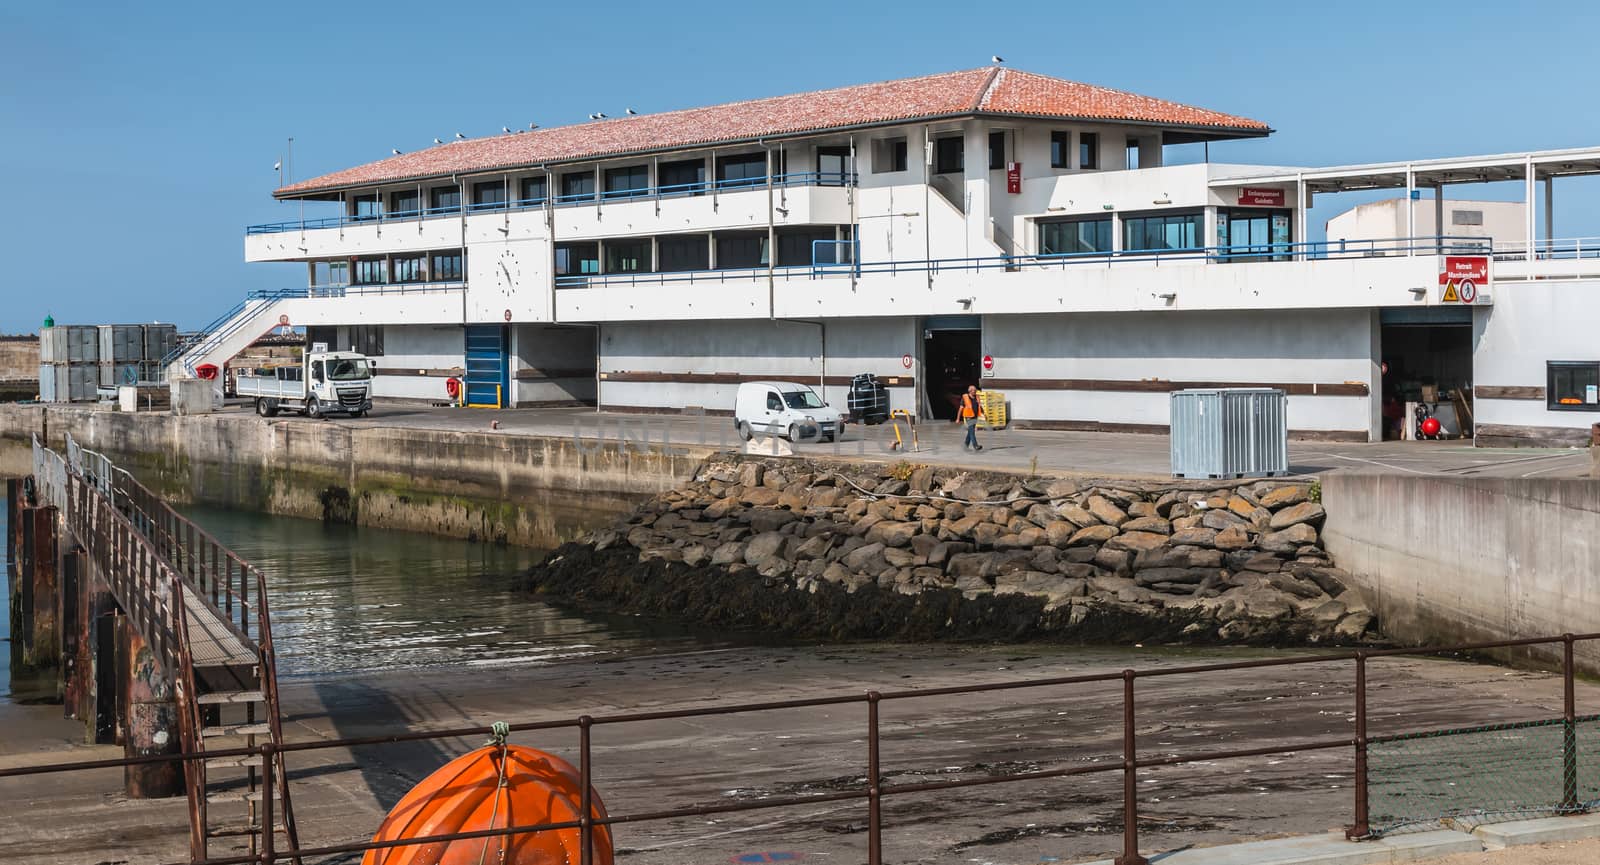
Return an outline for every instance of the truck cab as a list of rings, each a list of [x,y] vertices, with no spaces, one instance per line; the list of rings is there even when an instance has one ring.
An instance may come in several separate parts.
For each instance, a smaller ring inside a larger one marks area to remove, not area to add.
[[[264,417],[273,417],[280,411],[287,410],[318,418],[337,413],[358,419],[371,409],[371,381],[374,366],[366,356],[355,352],[312,351],[305,354],[299,364],[287,364],[241,371],[236,375],[235,392],[242,397],[254,397],[256,412]]]

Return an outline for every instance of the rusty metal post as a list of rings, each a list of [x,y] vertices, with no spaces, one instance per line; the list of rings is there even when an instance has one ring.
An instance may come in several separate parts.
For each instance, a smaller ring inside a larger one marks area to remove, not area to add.
[[[46,670],[53,680],[61,664],[60,639],[60,614],[59,605],[57,508],[49,505],[29,509],[29,532],[32,536],[31,574],[32,608],[31,638],[24,657],[24,662],[38,674],[42,686]]]
[[[275,794],[278,787],[278,776],[273,762],[278,758],[272,741],[261,745],[264,784],[262,790],[262,813],[260,861],[266,865],[272,865],[277,859],[275,851]]]
[[[16,527],[18,535],[17,545],[18,550],[14,581],[12,629],[13,662],[12,673],[14,683],[19,673],[27,673],[26,658],[30,656],[33,631],[34,600],[33,596],[35,547],[34,521],[32,517],[33,507],[25,504],[19,511]]]
[[[128,628],[127,689],[128,716],[124,750],[126,757],[138,757],[182,753],[182,747],[174,683],[163,670],[154,653],[131,624]],[[185,794],[184,773],[179,761],[124,766],[126,795],[135,799],[166,798]]]
[[[1358,650],[1356,656],[1355,687],[1355,772],[1354,785],[1355,791],[1354,822],[1346,831],[1346,838],[1359,841],[1370,836],[1368,788],[1367,719],[1366,681],[1366,652]]]
[[[581,785],[580,802],[580,865],[592,865],[593,839],[592,778],[593,771],[591,757],[591,739],[592,717],[585,715],[578,718],[580,737],[580,781]],[[511,844],[513,839],[506,838],[507,845]]]
[[[115,744],[118,724],[117,657],[117,640],[118,606],[114,596],[100,579],[92,578],[85,589],[85,633],[82,648],[87,686],[84,708],[79,716],[86,722],[86,744]]]
[[[82,662],[84,637],[83,624],[87,593],[86,555],[81,548],[73,546],[61,552],[59,569],[60,581],[59,607],[60,611],[60,653],[62,669],[63,717],[76,720],[83,718],[82,710],[87,684],[85,680],[86,666]]]
[[[867,787],[869,814],[868,859],[869,865],[882,865],[881,771],[880,758],[879,715],[880,694],[876,691],[869,691],[867,695],[868,713],[868,760]]]
[[[1148,860],[1139,853],[1137,825],[1137,758],[1135,720],[1134,684],[1137,672],[1127,668],[1123,673],[1124,690],[1123,695],[1123,793],[1124,803],[1123,854],[1115,859],[1115,865],[1148,865]]]
[[[1563,787],[1561,810],[1566,813],[1577,813],[1582,810],[1578,796],[1578,758],[1576,720],[1574,634],[1568,633],[1563,635]]]

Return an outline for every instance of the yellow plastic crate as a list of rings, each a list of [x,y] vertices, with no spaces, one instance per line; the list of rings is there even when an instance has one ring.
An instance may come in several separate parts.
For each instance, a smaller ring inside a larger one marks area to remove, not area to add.
[[[1005,393],[997,391],[980,391],[978,395],[979,399],[979,405],[983,422],[990,427],[1001,428],[1007,426],[1007,414]]]

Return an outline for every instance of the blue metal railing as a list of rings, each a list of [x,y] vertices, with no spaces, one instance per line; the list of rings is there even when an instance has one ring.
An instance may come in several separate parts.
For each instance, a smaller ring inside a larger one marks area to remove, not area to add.
[[[208,350],[239,331],[250,316],[243,315],[255,303],[269,306],[281,300],[308,297],[309,289],[301,289],[259,290],[249,292],[243,300],[205,326],[190,339],[181,341],[162,359],[160,366],[163,371],[193,352]],[[194,371],[193,364],[185,362],[185,368],[191,375]],[[252,312],[260,310],[259,304]]]
[[[400,295],[447,292],[465,290],[465,282],[458,278],[451,280],[373,284],[322,285],[310,287],[306,296],[313,298],[331,298]]]
[[[813,241],[813,262],[808,266],[777,267],[784,279],[793,279],[797,270],[807,270],[809,278],[917,273],[1045,270],[1087,266],[1158,266],[1171,262],[1214,263],[1309,260],[1452,254],[1492,255],[1492,244],[1487,238],[1444,237],[1350,240],[1104,252],[1050,253],[1027,255],[859,262],[859,245],[850,241]],[[557,277],[556,286],[568,288],[620,284],[659,284],[681,282],[721,282],[765,276],[767,267],[748,269],[728,269],[664,273],[601,274]]]
[[[766,177],[719,180],[622,190],[600,190],[568,195],[548,196],[497,202],[464,203],[460,206],[401,211],[374,215],[346,215],[254,225],[246,227],[246,236],[357,225],[366,225],[477,213],[524,210],[543,207],[548,203],[556,207],[581,206],[617,200],[621,201],[694,196],[726,191],[746,191],[766,188]],[[813,186],[838,187],[855,185],[858,176],[851,172],[799,172],[773,176],[772,182],[777,187]]]

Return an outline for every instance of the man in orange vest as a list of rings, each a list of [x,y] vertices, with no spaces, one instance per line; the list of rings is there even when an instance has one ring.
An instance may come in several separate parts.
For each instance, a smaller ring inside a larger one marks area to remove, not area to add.
[[[978,389],[973,385],[969,385],[967,391],[962,395],[958,411],[957,423],[965,421],[966,427],[966,435],[963,447],[975,452],[984,449],[978,443],[976,437],[977,420],[980,414],[979,409]]]

